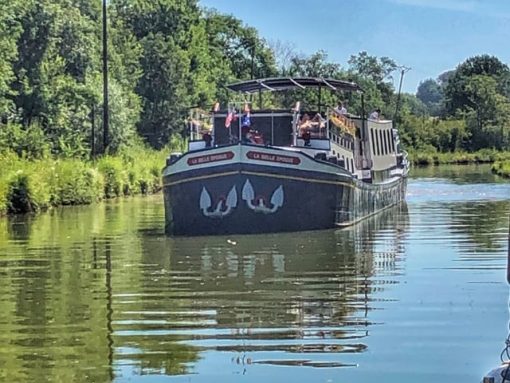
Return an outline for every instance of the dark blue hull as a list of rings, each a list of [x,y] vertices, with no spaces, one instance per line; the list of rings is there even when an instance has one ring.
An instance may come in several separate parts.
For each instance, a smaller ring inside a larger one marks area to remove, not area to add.
[[[312,230],[323,229],[350,225],[385,208],[398,203],[404,199],[406,187],[406,177],[398,178],[392,182],[379,185],[368,184],[348,176],[344,173],[303,170],[296,166],[292,168],[237,162],[235,160],[225,164],[166,174],[164,178],[164,189],[166,224],[166,233],[174,235],[209,235],[242,234]]]

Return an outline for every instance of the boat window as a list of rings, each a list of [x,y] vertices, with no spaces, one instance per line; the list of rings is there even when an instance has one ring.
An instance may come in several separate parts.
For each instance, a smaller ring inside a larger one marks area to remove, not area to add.
[[[392,135],[390,131],[388,131],[389,139],[390,140],[392,153],[396,152],[395,151],[394,141]]]
[[[381,146],[379,144],[379,135],[377,131],[377,130],[374,132],[375,136],[375,142],[377,145],[377,155],[380,156],[381,154]]]
[[[387,155],[389,152],[388,147],[388,143],[386,133],[386,131],[381,131],[382,139],[382,140],[384,144],[384,155]]]
[[[384,155],[385,153],[384,144],[383,131],[381,130],[379,130],[379,136],[381,148],[381,155]]]
[[[373,127],[371,130],[370,128],[371,137],[372,149],[372,153],[376,154],[375,149],[375,145],[374,132]]]
[[[354,171],[354,165],[353,158],[350,159],[351,165],[351,171],[355,172]]]

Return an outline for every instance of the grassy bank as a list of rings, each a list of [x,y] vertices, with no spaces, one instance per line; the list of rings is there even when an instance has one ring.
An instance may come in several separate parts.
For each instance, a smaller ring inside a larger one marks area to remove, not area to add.
[[[493,163],[499,161],[510,161],[510,152],[502,152],[489,149],[485,149],[475,152],[462,152],[462,151],[451,153],[430,152],[412,151],[409,152],[409,160],[415,165],[424,166],[429,165],[452,164],[484,163]]]
[[[510,178],[510,160],[506,161],[496,161],[492,166],[492,171],[497,174],[501,176]]]
[[[5,214],[36,212],[60,205],[87,204],[109,198],[132,195],[154,193],[161,189],[161,170],[164,165],[168,150],[156,151],[139,147],[135,147],[115,156],[107,156],[100,158],[96,161],[84,161],[77,159],[70,159],[48,158],[30,161],[19,157],[11,152],[0,154],[0,163],[2,167],[0,175],[0,215]]]

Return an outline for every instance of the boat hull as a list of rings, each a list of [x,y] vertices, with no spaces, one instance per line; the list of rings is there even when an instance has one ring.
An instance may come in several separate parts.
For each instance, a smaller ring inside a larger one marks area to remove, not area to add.
[[[302,153],[279,150],[272,148],[237,145],[186,155],[164,170],[165,227],[169,235],[205,235],[246,234],[324,229],[350,225],[381,210],[398,203],[404,199],[406,188],[406,177],[397,177],[391,182],[375,185],[360,181],[340,167],[314,160]]]

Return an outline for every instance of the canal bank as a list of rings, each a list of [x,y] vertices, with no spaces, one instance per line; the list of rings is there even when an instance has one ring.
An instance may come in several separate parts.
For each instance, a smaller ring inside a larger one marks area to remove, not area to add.
[[[141,194],[151,194],[161,190],[161,169],[164,163],[168,150],[156,151],[143,148],[132,148],[114,156],[104,156],[94,161],[66,158],[44,158],[30,161],[8,152],[0,155],[0,162],[2,166],[2,172],[0,176],[0,215],[5,214],[30,213],[43,211],[55,206],[88,204],[106,199]]]

